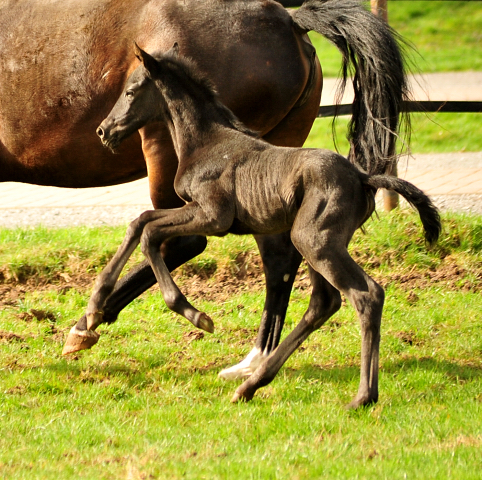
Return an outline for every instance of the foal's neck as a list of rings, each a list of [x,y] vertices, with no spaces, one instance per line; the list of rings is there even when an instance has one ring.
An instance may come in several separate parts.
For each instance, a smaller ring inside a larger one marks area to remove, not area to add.
[[[232,113],[217,100],[215,95],[194,82],[182,85],[180,81],[173,89],[160,87],[170,115],[170,120],[168,124],[176,152],[180,161],[190,155],[197,149],[204,147],[210,143],[216,141],[216,132],[222,129],[225,137],[229,135],[229,130],[238,130],[233,122],[238,122]]]

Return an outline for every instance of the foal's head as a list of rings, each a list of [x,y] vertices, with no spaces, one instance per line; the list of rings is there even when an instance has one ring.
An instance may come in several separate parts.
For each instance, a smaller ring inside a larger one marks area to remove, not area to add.
[[[148,123],[153,121],[166,119],[167,112],[165,105],[164,98],[155,82],[161,66],[161,62],[145,52],[135,44],[135,55],[140,60],[141,64],[129,77],[119,98],[109,114],[97,129],[96,132],[105,146],[115,150],[123,140]],[[163,60],[176,57],[178,53],[178,44],[176,43],[169,51],[162,55]]]
[[[155,57],[150,55],[135,45],[135,53],[141,64],[130,76],[121,95],[108,116],[96,130],[104,145],[114,150],[127,137],[151,121],[168,121],[172,118],[171,113],[173,108],[178,110],[180,105],[175,105],[176,100],[182,99],[182,110],[196,108],[210,112],[207,118],[203,118],[203,126],[208,125],[212,122],[221,123],[226,126],[240,131],[251,136],[258,137],[257,133],[252,131],[242,124],[232,112],[219,101],[217,92],[209,79],[199,73],[194,63],[178,55],[178,44],[176,43],[169,51]]]

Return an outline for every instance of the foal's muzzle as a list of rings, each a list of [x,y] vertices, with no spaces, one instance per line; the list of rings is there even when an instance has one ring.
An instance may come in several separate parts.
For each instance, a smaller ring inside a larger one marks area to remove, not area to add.
[[[96,133],[99,137],[103,145],[113,151],[117,148],[119,143],[118,138],[117,140],[118,135],[112,134],[111,129],[102,122],[96,130]]]

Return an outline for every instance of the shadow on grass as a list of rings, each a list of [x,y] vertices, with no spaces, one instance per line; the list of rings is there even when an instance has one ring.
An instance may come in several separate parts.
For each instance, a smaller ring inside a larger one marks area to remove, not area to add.
[[[115,359],[103,360],[101,364],[95,365],[65,360],[52,362],[42,367],[61,377],[67,377],[71,386],[75,384],[102,384],[111,379],[116,378],[128,388],[149,388],[154,382],[188,384],[197,377],[195,389],[206,389],[206,395],[213,388],[218,388],[220,382],[227,391],[236,387],[242,382],[229,382],[216,381],[213,385],[212,378],[225,366],[217,360],[204,365],[191,361],[185,367],[172,363],[169,356],[162,358],[151,356],[144,359],[134,359],[130,365],[128,360],[121,362]],[[462,361],[439,360],[429,357],[411,357],[382,363],[382,372],[386,375],[406,375],[421,371],[439,374],[458,383],[470,382],[482,378],[482,366]],[[353,363],[349,365],[345,364],[338,365],[334,363],[326,366],[306,364],[298,368],[288,367],[282,368],[271,385],[276,386],[278,379],[296,388],[300,386],[317,383],[326,385],[330,384],[339,388],[358,382],[360,373],[359,366]],[[37,370],[38,367],[32,367],[28,370]],[[198,380],[205,375],[206,380]],[[149,374],[155,370],[154,376]]]
[[[381,371],[386,374],[400,373],[402,372],[422,370],[429,372],[439,373],[451,378],[457,378],[461,380],[472,380],[482,378],[482,366],[462,360],[458,361],[441,360],[431,357],[416,357],[414,356],[395,361],[383,361],[381,367]],[[344,382],[350,381],[354,378],[358,379],[360,369],[358,365],[339,365],[334,364],[325,366],[310,365],[306,365],[298,369],[293,369],[287,368],[286,375],[301,376],[307,379],[318,379],[323,381]]]

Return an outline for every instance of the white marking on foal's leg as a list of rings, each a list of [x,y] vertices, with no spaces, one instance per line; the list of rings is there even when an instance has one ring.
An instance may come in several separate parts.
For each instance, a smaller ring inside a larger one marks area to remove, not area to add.
[[[237,364],[231,367],[225,369],[220,372],[217,376],[226,380],[234,380],[248,378],[257,368],[260,364],[268,355],[266,352],[262,352],[259,348],[255,347],[251,351],[244,360]]]

